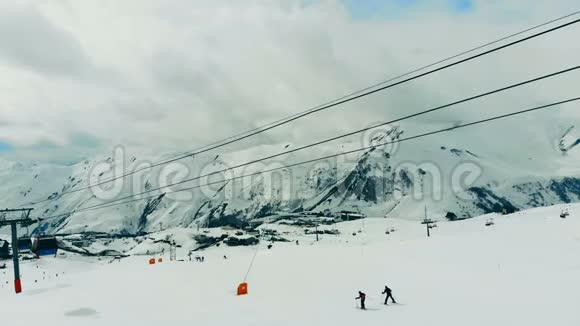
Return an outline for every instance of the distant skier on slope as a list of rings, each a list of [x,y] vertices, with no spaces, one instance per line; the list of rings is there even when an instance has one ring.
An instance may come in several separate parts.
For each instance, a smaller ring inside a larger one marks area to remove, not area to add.
[[[361,291],[358,292],[359,296],[354,299],[356,300],[360,300],[361,306],[359,307],[363,310],[366,310],[365,303],[366,298],[366,294]]]
[[[382,294],[386,294],[388,296],[386,296],[384,304],[387,305],[388,305],[388,299],[391,298],[392,302],[392,303],[396,303],[396,302],[392,295],[392,290],[387,286],[385,286],[385,288]]]

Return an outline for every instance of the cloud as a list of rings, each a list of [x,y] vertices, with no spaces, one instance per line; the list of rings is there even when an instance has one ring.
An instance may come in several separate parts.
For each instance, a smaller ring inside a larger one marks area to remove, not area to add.
[[[33,7],[5,6],[0,11],[0,60],[4,60],[9,64],[19,65],[31,70],[56,75],[75,75],[82,74],[89,66],[88,60],[80,44],[70,33],[54,24]]]
[[[72,144],[77,145],[77,146],[89,149],[98,148],[100,147],[100,142],[98,138],[92,135],[87,134],[80,132],[71,136],[72,140],[71,139]]]
[[[120,144],[159,151],[185,151],[298,112],[441,58],[570,12],[576,2],[566,0],[528,5],[526,1],[417,1],[392,3],[391,8],[414,7],[403,16],[354,17],[352,8],[344,1],[244,1],[204,0],[188,2],[174,0],[78,1],[44,1],[20,5],[21,1],[12,0],[0,10],[0,95],[0,138],[14,147],[12,154],[21,159],[58,160],[65,156],[69,160]],[[232,150],[261,143],[288,142],[304,144],[414,112],[577,64],[578,44],[574,43],[580,27],[572,27],[478,60],[312,116],[225,149]],[[470,104],[459,109],[407,122],[403,125],[413,134],[454,121],[463,121],[572,95],[580,79],[580,74],[575,74]],[[551,118],[556,123],[578,121],[578,114],[567,108]],[[468,8],[468,15],[457,15]]]

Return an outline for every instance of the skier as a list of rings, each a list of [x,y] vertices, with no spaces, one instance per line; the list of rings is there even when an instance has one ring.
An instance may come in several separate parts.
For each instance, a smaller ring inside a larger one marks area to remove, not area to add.
[[[396,302],[392,295],[392,290],[387,286],[385,286],[385,288],[382,294],[386,294],[387,295],[384,303],[386,305],[388,305],[388,299],[391,298],[392,302],[392,303],[396,303]]]
[[[362,310],[366,310],[365,303],[366,298],[366,294],[361,291],[358,292],[359,296],[354,299],[358,300],[360,299],[361,304],[361,308]]]

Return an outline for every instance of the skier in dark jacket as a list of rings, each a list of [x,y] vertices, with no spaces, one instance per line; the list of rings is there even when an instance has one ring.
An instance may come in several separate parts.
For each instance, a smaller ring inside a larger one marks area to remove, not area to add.
[[[392,295],[392,290],[387,286],[385,286],[385,288],[382,294],[386,294],[387,295],[384,303],[386,305],[388,305],[388,299],[391,298],[392,302],[392,303],[396,303],[396,302]]]
[[[361,308],[362,310],[366,310],[365,303],[366,298],[366,294],[361,291],[358,292],[359,296],[354,299],[358,300],[360,299],[361,304]]]

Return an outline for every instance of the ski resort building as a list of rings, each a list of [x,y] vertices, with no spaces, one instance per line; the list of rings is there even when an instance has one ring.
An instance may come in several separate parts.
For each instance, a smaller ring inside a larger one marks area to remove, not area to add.
[[[0,259],[6,259],[10,257],[9,246],[8,242],[3,240],[0,240]]]
[[[366,215],[357,212],[344,210],[337,213],[340,220],[345,221],[349,221],[361,219],[366,218]]]

